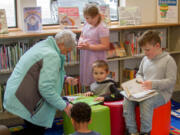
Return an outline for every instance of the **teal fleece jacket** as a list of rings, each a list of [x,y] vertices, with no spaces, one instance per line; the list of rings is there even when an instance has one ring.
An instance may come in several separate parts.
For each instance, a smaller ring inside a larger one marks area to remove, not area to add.
[[[63,110],[66,106],[66,104],[60,95],[63,88],[64,78],[65,72],[64,68],[65,56],[61,54],[59,49],[53,37],[48,37],[47,39],[37,43],[32,47],[21,57],[9,79],[8,79],[5,92],[3,105],[6,110],[36,125],[47,127],[51,127],[56,113],[56,109]]]

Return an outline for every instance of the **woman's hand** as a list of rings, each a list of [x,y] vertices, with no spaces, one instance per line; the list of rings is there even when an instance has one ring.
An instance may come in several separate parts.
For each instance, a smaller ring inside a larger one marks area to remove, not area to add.
[[[93,92],[89,92],[91,91],[84,93],[84,96],[93,96]]]
[[[70,117],[71,117],[71,113],[70,113],[72,106],[72,104],[68,103],[70,104],[67,104],[66,108],[64,110],[66,114]]]
[[[76,78],[71,77],[67,77],[65,81],[67,83],[70,85],[77,85],[78,83],[78,79]]]

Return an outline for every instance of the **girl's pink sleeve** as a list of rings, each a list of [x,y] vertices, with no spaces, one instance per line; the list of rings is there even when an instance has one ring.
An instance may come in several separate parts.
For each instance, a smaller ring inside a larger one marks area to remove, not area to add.
[[[101,25],[99,28],[99,32],[100,38],[105,37],[109,37],[109,29],[105,26]]]

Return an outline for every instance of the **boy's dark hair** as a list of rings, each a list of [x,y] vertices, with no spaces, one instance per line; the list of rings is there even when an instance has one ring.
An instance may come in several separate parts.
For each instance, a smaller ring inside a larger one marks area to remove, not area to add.
[[[102,60],[95,60],[97,61],[93,62],[92,67],[92,71],[93,71],[95,67],[102,68],[104,68],[107,73],[109,71],[109,67],[106,61]]]
[[[146,31],[139,37],[138,42],[140,47],[142,47],[146,45],[148,43],[153,45],[153,46],[157,44],[155,43],[159,43],[161,46],[161,40],[159,34],[159,32],[154,30],[150,30]]]
[[[74,121],[78,123],[89,122],[91,118],[91,109],[90,107],[87,103],[79,102],[75,104],[74,104],[71,110],[71,116]]]

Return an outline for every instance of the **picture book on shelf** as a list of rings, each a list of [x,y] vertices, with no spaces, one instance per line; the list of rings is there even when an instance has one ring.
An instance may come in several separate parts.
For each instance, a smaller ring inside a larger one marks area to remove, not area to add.
[[[40,32],[42,29],[42,22],[41,11],[41,7],[25,7],[23,11],[24,11],[24,31],[29,32]]]
[[[158,0],[157,3],[158,1],[157,6],[157,22],[160,23],[178,23],[178,0]]]
[[[110,48],[111,49],[107,50],[107,58],[122,57],[126,56],[126,52],[124,46],[125,45],[121,42],[122,43],[113,42],[115,43],[110,43]]]
[[[121,92],[121,94],[122,94],[127,98],[130,100],[134,101],[138,101],[139,102],[151,97],[157,94],[156,90],[146,90],[143,88],[141,83],[135,78],[135,79],[130,80],[122,83],[121,85],[124,91]]]
[[[81,26],[81,22],[79,12],[79,8],[77,7],[59,7],[58,9],[59,23],[62,28],[69,29],[76,29],[80,27]]]
[[[5,33],[3,34],[8,33],[8,28],[7,24],[6,15],[5,9],[0,9],[0,34],[1,34]]]
[[[100,5],[99,8],[101,16],[103,21],[106,25],[110,25],[111,21],[110,16],[110,9],[109,5]]]
[[[128,25],[140,25],[141,23],[141,11],[140,7],[119,7],[119,23],[121,26]]]

